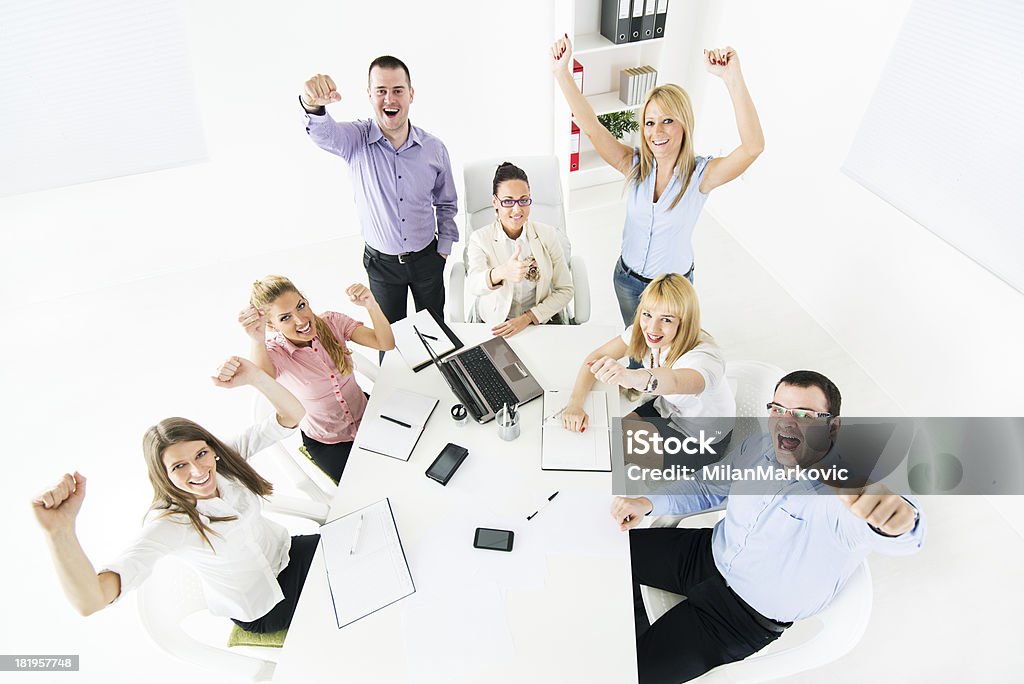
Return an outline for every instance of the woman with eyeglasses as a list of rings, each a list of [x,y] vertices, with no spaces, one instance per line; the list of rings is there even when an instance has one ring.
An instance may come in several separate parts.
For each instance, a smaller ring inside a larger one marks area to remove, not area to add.
[[[522,169],[505,161],[497,167],[492,184],[492,204],[496,211],[496,220],[490,225],[475,231],[469,236],[466,290],[473,296],[469,320],[491,323],[493,334],[508,338],[530,325],[561,321],[561,313],[573,296],[574,290],[565,256],[555,228],[529,220],[531,200],[528,178]]]
[[[628,191],[627,208],[620,257],[614,269],[613,281],[622,319],[627,326],[632,320],[643,289],[660,273],[681,273],[693,283],[694,257],[691,238],[709,191],[740,176],[764,150],[764,136],[735,51],[730,47],[703,51],[706,70],[724,81],[731,99],[741,144],[724,157],[695,156],[693,137],[694,123],[693,107],[686,91],[674,84],[659,85],[648,92],[640,112],[641,137],[638,149],[621,143],[599,122],[591,105],[576,86],[570,68],[572,64],[572,45],[567,36],[556,41],[551,48],[552,67],[558,84],[581,131],[588,137],[601,159],[625,176]]]

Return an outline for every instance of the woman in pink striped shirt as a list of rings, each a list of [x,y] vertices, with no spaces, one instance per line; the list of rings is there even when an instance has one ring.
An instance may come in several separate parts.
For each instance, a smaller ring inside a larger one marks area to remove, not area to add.
[[[346,345],[350,341],[377,350],[386,351],[394,348],[394,338],[389,323],[368,287],[355,283],[345,290],[351,301],[367,309],[373,329],[341,313],[326,311],[318,316],[312,311],[307,300],[288,278],[272,275],[254,282],[249,306],[239,314],[239,321],[252,341],[252,360],[296,395],[307,411],[300,425],[303,444],[314,463],[336,483],[340,480],[367,402],[366,396],[354,378],[351,354]],[[275,334],[267,337],[267,328]]]

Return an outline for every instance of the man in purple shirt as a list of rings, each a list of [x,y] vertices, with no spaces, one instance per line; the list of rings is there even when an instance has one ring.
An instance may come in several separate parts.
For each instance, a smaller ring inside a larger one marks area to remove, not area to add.
[[[331,76],[318,74],[306,81],[300,101],[307,115],[307,133],[319,147],[343,158],[349,164],[365,247],[363,260],[371,291],[390,323],[407,317],[407,292],[411,288],[416,310],[428,308],[441,318],[445,301],[443,275],[445,260],[459,236],[454,220],[457,209],[457,197],[447,150],[440,140],[409,123],[408,115],[414,94],[407,66],[394,56],[380,56],[371,63],[368,75],[368,94],[376,118],[339,123],[327,115],[325,105],[342,99]]]

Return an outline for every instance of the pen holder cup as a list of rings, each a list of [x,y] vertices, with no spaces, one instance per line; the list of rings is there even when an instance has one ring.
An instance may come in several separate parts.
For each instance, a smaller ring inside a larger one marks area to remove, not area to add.
[[[497,427],[497,434],[502,440],[509,441],[515,440],[520,434],[520,424],[518,412],[513,413],[509,417],[509,413],[504,407],[499,409],[495,416],[495,420]]]

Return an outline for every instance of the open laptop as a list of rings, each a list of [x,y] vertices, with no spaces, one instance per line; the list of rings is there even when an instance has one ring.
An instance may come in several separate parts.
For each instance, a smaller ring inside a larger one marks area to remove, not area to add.
[[[524,404],[542,395],[542,388],[504,338],[496,337],[480,344],[465,348],[440,360],[423,334],[414,326],[414,331],[453,392],[477,422],[482,424],[494,419],[496,412],[505,404]]]

